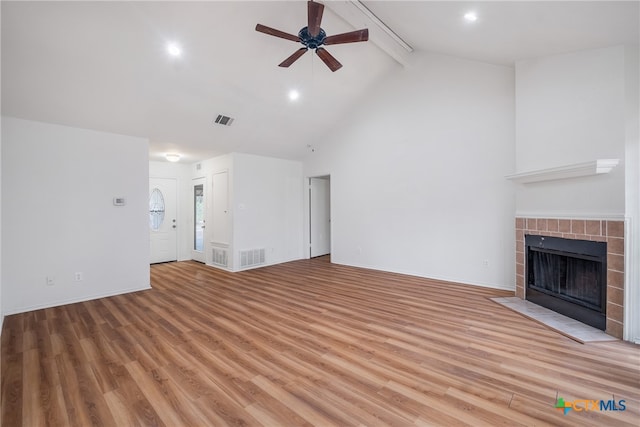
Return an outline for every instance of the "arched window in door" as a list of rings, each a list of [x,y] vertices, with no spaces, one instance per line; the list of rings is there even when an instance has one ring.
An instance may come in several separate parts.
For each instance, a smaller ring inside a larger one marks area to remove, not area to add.
[[[165,212],[165,202],[162,193],[158,188],[154,188],[151,193],[149,199],[149,223],[151,230],[156,231],[160,230],[164,220]]]

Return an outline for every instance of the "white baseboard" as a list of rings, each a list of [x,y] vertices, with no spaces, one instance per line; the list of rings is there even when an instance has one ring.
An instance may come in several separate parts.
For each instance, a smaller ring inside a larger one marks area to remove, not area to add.
[[[467,282],[451,277],[437,276],[431,275],[427,276],[413,272],[398,270],[390,270],[386,269],[384,270],[378,267],[363,265],[350,264],[342,262],[337,262],[332,260],[332,263],[354,267],[368,269],[377,271],[393,273],[422,278],[424,279],[448,282],[455,284],[495,289],[498,290],[515,291],[515,284],[512,286],[478,282]]]
[[[102,294],[98,294],[81,297],[55,301],[36,305],[12,308],[8,309],[5,315],[9,315],[22,313],[32,311],[54,307],[88,301],[103,298],[119,295],[151,289],[151,285],[149,285],[138,288],[130,288]]]

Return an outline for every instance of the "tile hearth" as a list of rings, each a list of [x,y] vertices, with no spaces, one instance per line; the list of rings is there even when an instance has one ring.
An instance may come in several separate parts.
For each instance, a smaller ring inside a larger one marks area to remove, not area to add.
[[[617,341],[618,339],[600,330],[587,325],[563,315],[528,301],[515,297],[501,297],[497,298],[491,298],[491,300],[521,314],[522,315],[546,326],[572,339],[581,343],[609,341]]]

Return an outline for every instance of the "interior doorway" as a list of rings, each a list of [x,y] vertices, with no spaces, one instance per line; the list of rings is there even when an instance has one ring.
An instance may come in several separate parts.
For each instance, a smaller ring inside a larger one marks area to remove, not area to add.
[[[177,261],[177,223],[176,219],[177,205],[177,183],[175,179],[163,178],[150,178],[149,193],[149,218],[150,240],[150,263],[157,263],[173,261]]]
[[[205,257],[204,246],[205,248],[206,209],[205,178],[201,178],[193,180],[192,191],[193,238],[191,248],[191,258],[196,261],[205,263]]]
[[[331,198],[330,189],[330,176],[322,176],[309,178],[309,232],[310,254],[310,258],[331,254],[331,229],[330,202]]]

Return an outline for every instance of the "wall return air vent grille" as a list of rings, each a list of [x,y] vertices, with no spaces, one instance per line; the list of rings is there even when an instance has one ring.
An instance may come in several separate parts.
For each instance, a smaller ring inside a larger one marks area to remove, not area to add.
[[[214,122],[217,124],[223,125],[226,126],[231,126],[232,122],[233,124],[234,119],[228,116],[222,115],[218,115]]]
[[[261,249],[256,249],[250,250],[240,251],[240,268],[245,268],[263,264],[265,263],[265,249],[263,248]]]
[[[214,248],[212,250],[212,265],[228,268],[228,252],[226,249]]]

